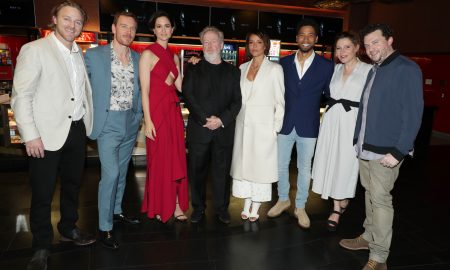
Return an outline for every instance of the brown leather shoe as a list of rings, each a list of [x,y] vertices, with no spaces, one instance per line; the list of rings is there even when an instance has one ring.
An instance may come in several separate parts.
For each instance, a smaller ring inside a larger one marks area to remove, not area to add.
[[[304,208],[296,208],[294,214],[295,212],[295,215],[298,219],[298,223],[301,228],[306,229],[310,228],[310,220]]]
[[[273,218],[280,216],[284,210],[285,211],[288,210],[290,206],[291,205],[290,200],[282,201],[278,200],[276,204],[271,208],[267,214],[268,217]]]
[[[340,246],[347,249],[352,250],[368,250],[369,248],[369,243],[361,235],[356,238],[352,239],[342,239],[339,243]]]
[[[365,266],[364,266],[363,270],[387,270],[387,264],[385,263],[380,263],[373,260],[369,259]]]

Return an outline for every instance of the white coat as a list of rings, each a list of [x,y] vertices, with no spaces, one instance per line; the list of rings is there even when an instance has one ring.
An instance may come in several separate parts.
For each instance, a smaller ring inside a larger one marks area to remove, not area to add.
[[[41,137],[45,150],[52,151],[59,150],[67,139],[72,122],[71,116],[75,110],[74,95],[69,74],[63,57],[60,53],[56,43],[52,39],[51,35],[26,44],[21,49],[17,61],[14,77],[11,104],[23,143]],[[93,116],[92,92],[88,76],[84,67],[85,87],[83,102],[85,113],[83,117],[87,136],[92,132]],[[78,53],[79,57],[83,58],[81,48]]]
[[[236,124],[232,163],[231,168],[231,176],[235,179],[244,180],[257,183],[272,183],[278,181],[277,158],[277,134],[281,129],[283,121],[284,111],[284,77],[282,67],[278,64],[272,62],[265,58],[253,82],[247,81],[247,74],[250,66],[253,60],[245,63],[240,66],[241,72],[241,78],[240,82],[242,97],[242,106],[236,120]]]

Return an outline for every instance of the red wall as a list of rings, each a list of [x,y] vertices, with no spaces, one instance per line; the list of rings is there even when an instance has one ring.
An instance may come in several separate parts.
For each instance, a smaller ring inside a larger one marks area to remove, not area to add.
[[[422,70],[424,82],[424,100],[426,106],[435,106],[436,108],[433,127],[433,130],[450,134],[450,76],[450,54],[407,54],[411,59],[418,63]]]
[[[29,42],[29,41],[28,37],[12,36],[1,36],[0,34],[0,43],[4,43],[7,44],[9,49],[10,49],[12,61],[13,61],[13,66],[17,65],[16,64],[16,59],[19,53],[20,49],[25,43]]]

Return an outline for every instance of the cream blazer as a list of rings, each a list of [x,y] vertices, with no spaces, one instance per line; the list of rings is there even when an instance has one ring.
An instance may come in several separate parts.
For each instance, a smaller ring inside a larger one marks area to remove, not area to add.
[[[60,54],[56,44],[52,41],[50,36],[25,44],[20,50],[14,75],[11,105],[23,143],[40,137],[44,145],[45,150],[54,151],[59,150],[66,141],[72,121],[71,116],[74,110],[73,91],[70,81],[69,73],[66,67],[64,60]],[[92,132],[92,93],[88,76],[84,68],[85,84],[85,93],[83,104],[86,113],[83,118],[86,128],[87,136]],[[82,52],[80,48],[79,53],[82,58]]]
[[[240,66],[241,72],[241,82],[242,106],[236,120],[236,124],[231,171],[231,175],[234,179],[245,180],[258,183],[270,183],[278,181],[277,166],[277,134],[281,129],[283,122],[285,101],[284,98],[284,77],[282,67],[278,64],[272,62],[265,58],[253,82],[249,83],[247,79],[248,70],[253,60]]]

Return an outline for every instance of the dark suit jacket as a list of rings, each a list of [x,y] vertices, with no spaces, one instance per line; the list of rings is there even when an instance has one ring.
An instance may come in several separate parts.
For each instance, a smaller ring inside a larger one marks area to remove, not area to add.
[[[329,97],[329,85],[334,69],[334,64],[330,61],[316,54],[311,65],[300,81],[294,60],[295,54],[283,58],[280,62],[283,68],[285,88],[285,111],[283,125],[280,133],[286,135],[290,133],[294,127],[299,137],[317,138],[320,122],[320,102],[323,94]]]
[[[232,65],[223,61],[218,65],[213,65],[205,60],[201,60],[197,65],[188,64],[183,81],[183,95],[189,110],[189,116],[187,128],[187,141],[197,143],[208,143],[215,139],[222,145],[232,145],[234,140],[235,120],[240,110],[242,102],[240,87],[240,73],[239,69]],[[214,115],[219,117],[224,126],[213,131],[202,126],[206,123],[206,118]],[[219,72],[219,76],[211,76],[212,72]],[[214,78],[218,78],[218,81],[213,81]]]

